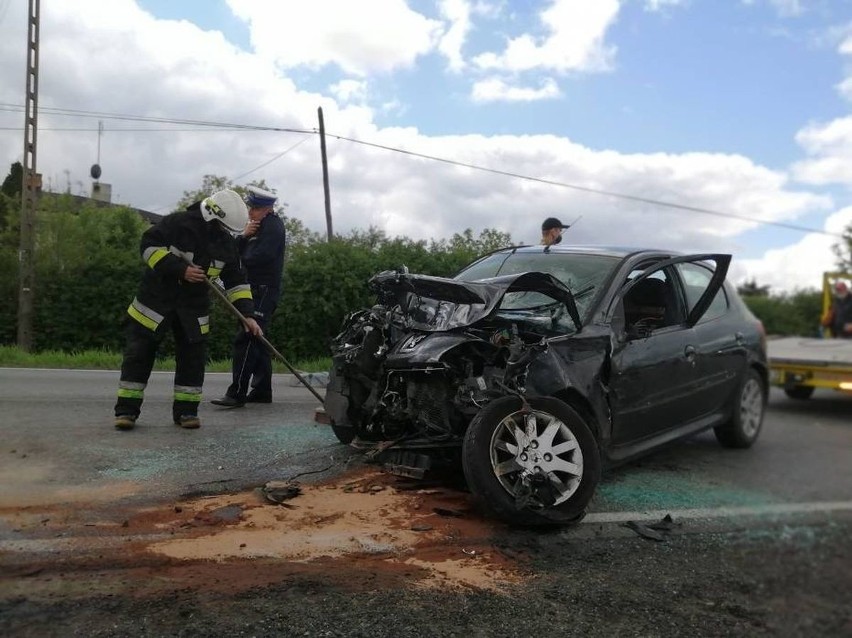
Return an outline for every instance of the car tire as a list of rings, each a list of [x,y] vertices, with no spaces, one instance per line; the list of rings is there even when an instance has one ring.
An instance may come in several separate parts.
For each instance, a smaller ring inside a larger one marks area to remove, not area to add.
[[[349,445],[355,438],[356,436],[356,428],[349,426],[344,426],[332,425],[331,427],[333,432],[340,443]]]
[[[738,389],[732,409],[732,416],[726,424],[714,428],[715,436],[721,445],[731,448],[746,448],[751,447],[758,437],[762,426],[767,399],[766,387],[763,380],[756,370],[752,368],[745,375]]]
[[[476,415],[465,433],[462,451],[462,466],[468,486],[476,499],[493,515],[511,524],[526,526],[564,525],[580,522],[600,480],[601,464],[598,444],[587,423],[572,407],[557,398],[528,398],[529,411],[525,412],[520,397],[504,397],[490,403]]]
[[[787,396],[793,399],[802,400],[807,400],[813,395],[815,388],[812,386],[794,386],[792,387],[784,388],[784,391]]]

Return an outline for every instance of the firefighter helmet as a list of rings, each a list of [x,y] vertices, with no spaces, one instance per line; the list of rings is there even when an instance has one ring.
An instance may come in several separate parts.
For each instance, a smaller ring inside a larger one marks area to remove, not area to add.
[[[248,222],[248,211],[245,203],[238,193],[228,188],[217,192],[203,200],[200,207],[202,215],[205,221],[217,220],[232,232],[241,232]]]

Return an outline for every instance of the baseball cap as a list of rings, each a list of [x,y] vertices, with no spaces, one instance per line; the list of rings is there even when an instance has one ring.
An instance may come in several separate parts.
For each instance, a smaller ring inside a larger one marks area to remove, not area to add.
[[[542,231],[550,230],[556,228],[566,229],[571,226],[563,224],[560,220],[554,217],[547,217],[542,224]]]

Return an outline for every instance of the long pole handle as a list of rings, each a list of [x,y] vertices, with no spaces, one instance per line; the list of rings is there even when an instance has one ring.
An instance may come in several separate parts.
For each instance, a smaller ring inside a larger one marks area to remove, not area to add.
[[[319,394],[310,384],[289,362],[268,340],[264,335],[257,337],[257,339],[272,353],[282,361],[287,368],[317,399],[320,403],[324,405],[324,400]],[[233,315],[235,315],[244,327],[248,330],[248,323],[246,318],[230,301],[222,290],[209,278],[205,277],[205,281],[208,286],[225,305]]]

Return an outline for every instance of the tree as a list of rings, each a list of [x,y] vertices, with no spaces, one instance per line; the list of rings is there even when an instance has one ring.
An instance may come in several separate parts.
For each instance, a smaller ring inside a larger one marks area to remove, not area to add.
[[[746,281],[737,288],[738,293],[742,296],[751,297],[757,296],[764,297],[768,296],[770,291],[770,285],[765,285],[761,286],[757,284],[756,279],[752,279]]]
[[[11,225],[14,217],[13,212],[16,208],[20,207],[20,196],[23,184],[23,165],[19,162],[15,162],[11,165],[10,172],[6,177],[0,187],[0,232],[7,230]]]
[[[182,197],[177,203],[174,209],[176,211],[183,210],[189,205],[201,200],[214,193],[224,189],[231,189],[238,193],[244,197],[248,186],[254,186],[266,190],[270,190],[264,180],[258,180],[252,181],[244,185],[236,185],[227,177],[208,174],[203,177],[201,187],[197,189],[184,191]],[[277,208],[275,212],[280,215],[283,211],[283,208]]]
[[[833,250],[837,258],[837,265],[840,270],[846,272],[852,272],[852,221],[844,230],[842,240],[833,246]]]
[[[324,241],[324,236],[317,232],[312,231],[307,228],[301,220],[291,217],[284,217],[287,244],[288,248],[292,248],[296,246],[305,246]]]

